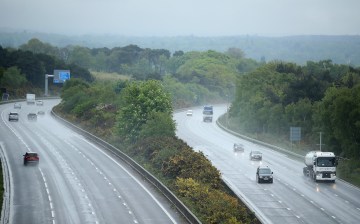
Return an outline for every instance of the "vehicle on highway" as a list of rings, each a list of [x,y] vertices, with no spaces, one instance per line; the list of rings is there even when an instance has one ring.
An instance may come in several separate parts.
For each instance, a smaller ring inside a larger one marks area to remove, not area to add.
[[[14,103],[14,109],[21,109],[21,104],[19,103]]]
[[[35,121],[37,120],[37,114],[35,113],[29,113],[27,116],[28,120]]]
[[[258,151],[251,151],[249,155],[250,160],[262,160],[262,153]]]
[[[203,107],[203,122],[212,122],[213,116],[213,106],[211,105],[207,105]]]
[[[233,148],[234,152],[244,152],[244,146],[242,144],[238,143],[234,143]]]
[[[9,121],[18,121],[19,119],[19,114],[16,112],[10,112],[9,115],[9,119],[8,117]]]
[[[306,166],[306,167],[303,168],[303,174],[312,178],[315,182],[319,180],[334,182],[335,182],[336,178],[336,166],[338,165],[338,161],[334,153],[333,152],[311,151],[306,154],[304,158],[304,162]]]
[[[41,110],[36,113],[39,115],[45,115],[45,112]]]
[[[193,115],[193,111],[191,110],[187,110],[186,115],[188,116],[192,116]]]
[[[44,106],[42,105],[44,104],[42,100],[37,100],[36,103],[36,105],[40,106]]]
[[[30,93],[26,94],[26,100],[27,104],[35,104],[35,99],[36,95],[34,94],[28,94]]]
[[[23,155],[23,159],[24,165],[27,165],[29,163],[33,163],[38,164],[39,162],[39,157],[37,153],[35,152],[27,152]]]
[[[267,182],[269,183],[273,183],[273,173],[271,169],[267,166],[260,166],[257,168],[256,175],[256,181],[259,183]]]

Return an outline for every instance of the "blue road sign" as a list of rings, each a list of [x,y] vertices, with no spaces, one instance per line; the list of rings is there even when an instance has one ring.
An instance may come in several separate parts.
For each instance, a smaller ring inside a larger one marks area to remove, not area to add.
[[[61,72],[59,72],[59,79],[65,81],[65,80],[69,80],[70,78],[70,72],[66,71],[67,72],[63,71]]]

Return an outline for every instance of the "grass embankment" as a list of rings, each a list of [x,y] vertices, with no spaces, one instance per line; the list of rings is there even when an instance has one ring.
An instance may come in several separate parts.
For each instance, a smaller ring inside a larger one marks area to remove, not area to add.
[[[309,150],[309,146],[302,142],[295,144],[289,141],[287,135],[286,137],[282,136],[275,136],[270,133],[264,134],[255,134],[247,133],[242,130],[237,129],[237,127],[233,126],[231,122],[227,122],[226,116],[222,116],[219,120],[220,123],[229,129],[235,132],[266,143],[277,146],[300,155],[305,155]],[[356,160],[352,159],[352,160],[343,158],[339,160],[339,164],[337,168],[337,176],[342,179],[360,188],[360,160]]]

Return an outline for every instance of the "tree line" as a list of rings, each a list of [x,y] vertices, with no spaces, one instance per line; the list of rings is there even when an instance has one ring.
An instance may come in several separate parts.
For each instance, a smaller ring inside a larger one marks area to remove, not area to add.
[[[75,65],[93,71],[111,72],[128,76],[135,80],[146,80],[153,79],[163,81],[172,95],[174,104],[179,107],[215,102],[232,99],[235,91],[235,85],[236,77],[240,74],[253,70],[261,64],[251,59],[246,58],[242,50],[235,48],[229,48],[225,53],[221,53],[210,50],[203,52],[194,51],[185,53],[182,51],[177,51],[171,54],[169,50],[163,49],[155,49],[141,48],[135,45],[130,45],[122,47],[116,47],[111,49],[105,48],[98,48],[90,49],[86,47],[78,46],[69,46],[61,48],[44,43],[37,39],[31,39],[27,43],[20,46],[18,49],[24,52],[31,52],[36,55],[43,54],[49,55],[55,59],[71,65]]]
[[[347,178],[347,174],[357,176],[360,168],[360,69],[345,65],[338,65],[329,60],[324,60],[317,62],[308,62],[304,66],[278,61],[271,62],[249,73],[239,77],[236,87],[236,95],[229,112],[229,125],[234,129],[240,132],[250,133],[254,136],[264,136],[269,135],[286,142],[290,142],[290,127],[301,127],[301,140],[304,150],[319,150],[319,132],[323,133],[323,150],[335,152],[339,156],[350,160],[346,167],[341,167],[347,171],[342,178]]]
[[[68,64],[61,60],[45,53],[36,53],[29,51],[24,51],[20,49],[16,49],[4,48],[0,45],[0,82],[1,92],[10,94],[10,97],[14,98],[25,97],[26,92],[30,91],[38,93],[43,93],[42,89],[44,88],[45,78],[45,74],[53,74],[54,69],[70,69],[73,77],[81,78],[87,81],[93,81],[93,77],[88,70],[74,63]],[[55,89],[58,87],[49,82],[49,89]]]

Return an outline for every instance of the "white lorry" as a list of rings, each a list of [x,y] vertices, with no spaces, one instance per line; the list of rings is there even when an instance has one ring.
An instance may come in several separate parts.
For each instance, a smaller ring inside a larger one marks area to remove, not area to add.
[[[35,94],[26,94],[26,100],[27,104],[35,104]]]
[[[332,152],[311,151],[306,154],[304,160],[306,167],[303,168],[303,171],[304,175],[311,177],[315,182],[319,180],[322,181],[328,181],[335,182],[336,178],[336,167],[338,163],[338,161],[334,153]]]
[[[208,122],[206,121],[212,122],[213,116],[213,106],[209,105],[205,106],[204,105],[203,112],[203,122]]]

